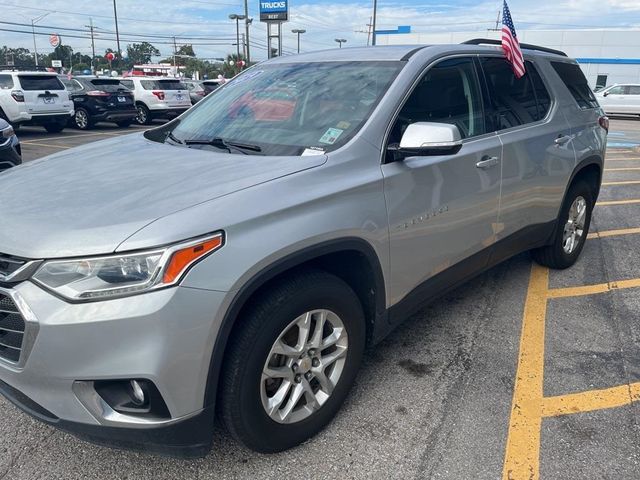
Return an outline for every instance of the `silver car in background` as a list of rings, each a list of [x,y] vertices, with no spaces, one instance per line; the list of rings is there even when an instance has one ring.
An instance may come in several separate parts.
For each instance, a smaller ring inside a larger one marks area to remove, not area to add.
[[[340,49],[276,58],[247,70],[187,112],[161,127],[61,152],[0,174],[0,391],[17,406],[41,420],[97,442],[176,455],[204,455],[212,445],[215,411],[235,438],[256,451],[277,452],[294,446],[314,435],[333,419],[354,381],[366,347],[376,343],[424,303],[521,251],[532,250],[536,262],[555,268],[569,268],[581,254],[600,187],[608,124],[577,64],[562,53],[532,46],[523,51],[527,75],[517,80],[500,50],[484,39],[467,44]]]

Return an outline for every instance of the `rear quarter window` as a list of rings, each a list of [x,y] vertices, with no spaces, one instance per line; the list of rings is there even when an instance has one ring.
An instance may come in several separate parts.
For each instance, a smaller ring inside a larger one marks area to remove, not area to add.
[[[550,62],[552,66],[572,95],[581,109],[597,108],[599,105],[582,71],[578,65],[564,62]]]
[[[22,89],[26,91],[50,90],[65,90],[64,86],[57,76],[35,75],[20,75],[19,80]]]
[[[11,75],[0,75],[0,89],[9,89],[13,88],[14,85],[13,80]]]

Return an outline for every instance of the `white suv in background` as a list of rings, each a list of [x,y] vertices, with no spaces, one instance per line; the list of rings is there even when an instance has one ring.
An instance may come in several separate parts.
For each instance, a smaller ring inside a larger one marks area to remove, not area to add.
[[[142,125],[147,125],[151,123],[153,119],[160,118],[171,119],[181,114],[191,107],[191,101],[189,91],[186,85],[182,83],[180,79],[163,77],[159,78],[145,77],[129,77],[120,79],[121,84],[134,92],[135,103],[138,114],[136,121]]]
[[[606,114],[617,114],[640,115],[640,84],[614,84],[595,93],[596,98],[604,110]]]
[[[0,71],[0,117],[6,120],[16,129],[23,125],[37,125],[44,126],[48,132],[59,132],[63,130],[69,120],[74,114],[74,106],[67,91],[55,73],[39,72]]]

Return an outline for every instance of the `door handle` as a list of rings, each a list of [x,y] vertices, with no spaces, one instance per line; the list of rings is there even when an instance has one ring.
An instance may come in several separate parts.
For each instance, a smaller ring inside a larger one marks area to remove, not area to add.
[[[476,167],[478,168],[485,169],[490,168],[497,165],[499,162],[499,158],[495,156],[492,156],[484,155],[480,161],[476,163]]]
[[[559,145],[563,145],[571,140],[571,137],[567,135],[564,135],[560,134],[554,141],[555,144],[561,146]]]

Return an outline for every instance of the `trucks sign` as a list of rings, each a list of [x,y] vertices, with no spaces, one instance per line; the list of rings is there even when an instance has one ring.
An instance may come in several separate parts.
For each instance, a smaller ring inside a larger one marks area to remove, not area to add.
[[[288,0],[260,0],[260,21],[288,21]]]

